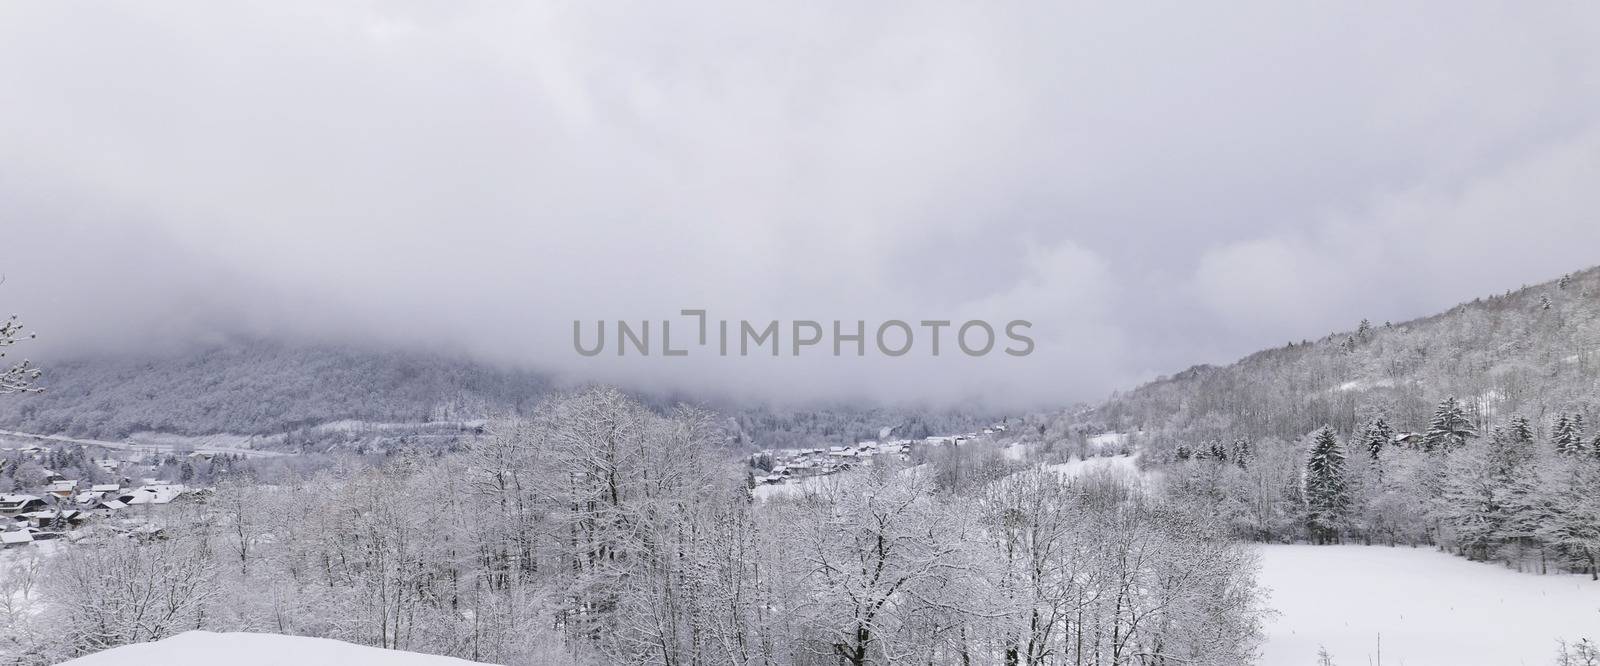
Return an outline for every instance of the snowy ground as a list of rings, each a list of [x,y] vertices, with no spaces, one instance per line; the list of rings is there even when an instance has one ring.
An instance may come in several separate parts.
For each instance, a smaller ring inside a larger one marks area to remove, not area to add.
[[[752,494],[756,499],[765,500],[777,497],[791,497],[800,496],[808,492],[815,492],[824,489],[829,483],[838,483],[840,477],[851,472],[841,472],[833,474],[805,477],[778,484],[763,484],[752,489]]]
[[[1129,438],[1128,433],[1112,432],[1107,432],[1094,435],[1088,438],[1088,445],[1093,449],[1097,451],[1104,451],[1113,447],[1118,448],[1126,446]]]
[[[248,457],[278,457],[286,454],[277,452],[209,445],[195,446],[195,438],[170,437],[165,441],[131,442],[118,442],[70,437],[62,435],[47,435],[4,430],[0,430],[0,437],[43,445],[58,444],[62,443],[96,447],[113,450],[130,451],[149,454],[175,453],[187,446],[201,451],[232,454]],[[219,435],[217,441],[233,443],[240,436]],[[154,436],[150,433],[144,433],[147,439]]]
[[[1078,477],[1087,473],[1105,470],[1113,470],[1117,473],[1126,474],[1131,477],[1137,477],[1142,476],[1137,466],[1137,455],[1133,456],[1099,456],[1086,459],[1073,459],[1068,462],[1048,465],[1047,469],[1069,477]]]
[[[1351,546],[1270,545],[1260,547],[1262,566],[1260,582],[1271,590],[1270,605],[1281,614],[1269,621],[1261,666],[1300,666],[1314,664],[1319,647],[1325,647],[1339,666],[1519,666],[1552,666],[1559,639],[1600,638],[1600,584],[1576,575],[1539,575],[1520,573],[1489,564],[1476,563],[1428,549]]]
[[[161,641],[123,646],[65,662],[62,666],[126,666],[132,664],[152,664],[162,666],[213,666],[221,663],[230,666],[280,666],[284,664],[299,666],[465,666],[477,663],[459,659],[362,646],[325,639],[249,633],[219,633],[191,631]]]

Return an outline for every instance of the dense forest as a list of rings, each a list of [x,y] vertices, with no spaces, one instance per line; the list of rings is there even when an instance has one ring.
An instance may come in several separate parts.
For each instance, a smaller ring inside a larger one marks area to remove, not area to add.
[[[251,339],[239,339],[169,354],[88,357],[50,364],[48,375],[37,383],[47,390],[0,402],[0,428],[34,433],[117,440],[142,431],[197,436],[227,433],[242,435],[293,435],[324,424],[340,422],[417,423],[446,420],[483,420],[501,415],[526,413],[558,387],[572,388],[541,372],[495,366],[464,357],[419,350],[378,350],[345,345],[290,343]],[[775,448],[850,443],[878,437],[885,427],[907,437],[969,431],[993,421],[991,416],[952,410],[924,410],[841,404],[780,406],[696,402],[728,416],[730,439],[741,448]],[[636,392],[633,397],[663,414],[681,402],[673,396]]]
[[[1224,518],[1238,538],[1279,542],[1429,544],[1469,557],[1539,571],[1564,570],[1600,574],[1600,439],[1586,426],[1595,422],[1600,374],[1600,270],[1591,269],[1544,284],[1466,303],[1438,316],[1397,324],[1363,322],[1354,330],[1255,354],[1226,368],[1200,366],[1115,397],[1096,411],[1067,418],[1135,433],[1147,464],[1163,468],[1169,491]]]

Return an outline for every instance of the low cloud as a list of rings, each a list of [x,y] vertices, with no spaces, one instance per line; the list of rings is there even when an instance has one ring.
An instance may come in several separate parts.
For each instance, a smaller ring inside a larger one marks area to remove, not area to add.
[[[0,307],[25,314],[45,356],[183,344],[235,332],[443,347],[583,378],[772,399],[868,398],[941,403],[981,398],[1012,407],[1098,398],[1147,377],[1372,320],[1405,318],[1596,263],[1596,157],[1600,143],[1600,7],[1457,4],[1446,21],[1419,8],[1239,6],[1222,15],[1207,7],[1024,6],[1003,15],[963,2],[885,8],[823,3],[679,3],[614,11],[601,6],[472,2],[195,2],[152,8],[143,3],[8,3],[0,14],[0,231]],[[571,320],[662,319],[685,307],[732,319],[1032,319],[1039,349],[1029,358],[753,359],[582,358],[571,350]]]

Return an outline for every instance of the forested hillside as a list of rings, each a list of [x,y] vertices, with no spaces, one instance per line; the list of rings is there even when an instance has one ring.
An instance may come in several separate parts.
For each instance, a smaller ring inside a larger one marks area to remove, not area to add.
[[[1428,544],[1477,560],[1497,560],[1524,570],[1584,572],[1600,580],[1600,439],[1585,427],[1595,421],[1600,336],[1600,271],[1590,269],[1552,282],[1464,304],[1440,315],[1401,324],[1362,324],[1354,330],[1253,355],[1227,368],[1197,367],[1115,398],[1089,416],[1079,430],[1105,425],[1134,432],[1148,462],[1163,467],[1168,493],[1225,520],[1239,538],[1274,542]]]
[[[483,419],[507,413],[523,413],[560,386],[553,378],[532,370],[502,368],[458,356],[414,350],[376,350],[325,344],[295,344],[254,339],[217,344],[168,355],[95,357],[50,364],[39,384],[47,390],[0,402],[0,429],[116,440],[141,431],[200,436],[213,434],[272,435],[347,420],[396,423]],[[845,404],[775,407],[757,404],[703,404],[729,416],[738,445],[768,448],[852,442],[878,437],[885,427],[907,437],[974,430],[992,421],[988,416],[957,411],[929,411]],[[664,413],[681,400],[661,395],[635,394],[640,401]]]
[[[1577,413],[1594,423],[1600,381],[1600,268],[1591,268],[1550,282],[1464,303],[1441,314],[1404,323],[1362,322],[1351,330],[1256,353],[1228,367],[1197,366],[1113,398],[1088,418],[1115,429],[1146,432],[1145,444],[1168,456],[1181,444],[1242,437],[1292,440],[1326,424],[1343,434],[1357,431],[1379,415],[1400,431],[1424,431],[1441,399],[1454,395],[1464,403],[1475,425],[1484,426],[1518,413],[1537,423],[1551,422],[1558,413]]]
[[[0,425],[22,431],[115,439],[135,432],[154,431],[193,435],[217,433],[268,434],[345,419],[398,422],[480,416],[490,409],[528,406],[550,391],[550,381],[534,372],[501,370],[441,355],[392,351],[363,351],[331,345],[293,345],[255,340],[209,346],[174,355],[139,357],[99,357],[52,364],[40,382],[46,391],[0,403]]]

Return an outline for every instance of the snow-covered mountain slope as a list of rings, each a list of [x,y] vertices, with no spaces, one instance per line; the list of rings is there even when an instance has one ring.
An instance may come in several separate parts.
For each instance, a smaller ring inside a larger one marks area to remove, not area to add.
[[[159,641],[122,646],[65,662],[63,666],[124,666],[130,664],[157,664],[161,666],[213,666],[219,664],[232,666],[464,666],[479,663],[454,658],[362,646],[328,639],[253,633],[220,633],[192,631]]]
[[[41,360],[44,392],[0,401],[0,428],[24,433],[218,450],[226,446],[296,450],[307,441],[323,444],[338,434],[404,437],[410,442],[449,442],[448,438],[433,439],[418,427],[436,428],[510,412],[525,412],[555,391],[584,385],[583,377],[558,378],[535,371],[487,364],[462,355],[422,350],[248,339],[162,352]],[[868,404],[843,398],[828,404],[772,406],[737,398],[638,392],[633,396],[662,413],[686,402],[712,408],[728,416],[730,430],[739,433],[741,445],[772,448],[854,443],[886,432],[911,438],[973,430],[993,422],[996,416],[965,409],[931,409]]]
[[[1439,314],[1407,322],[1350,322],[1354,329],[1258,352],[1224,367],[1200,365],[1118,395],[1089,414],[1077,418],[1103,428],[1148,434],[1142,443],[1148,458],[1170,460],[1174,444],[1240,438],[1294,440],[1326,424],[1342,433],[1355,432],[1377,413],[1401,431],[1425,429],[1439,402],[1448,395],[1457,397],[1473,412],[1498,425],[1515,413],[1536,419],[1564,412],[1580,412],[1593,419],[1600,413],[1600,319],[1600,270],[1599,266],[1549,282],[1467,302]]]

